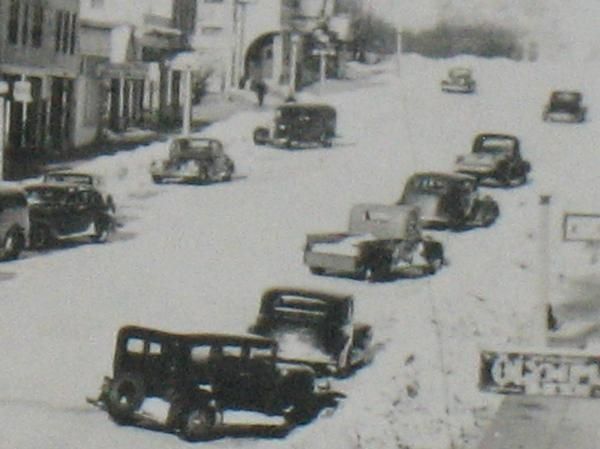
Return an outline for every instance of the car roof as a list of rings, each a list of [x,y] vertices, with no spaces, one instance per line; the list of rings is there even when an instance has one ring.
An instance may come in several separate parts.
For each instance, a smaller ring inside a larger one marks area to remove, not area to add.
[[[337,303],[345,302],[352,299],[352,295],[339,294],[320,291],[297,288],[277,287],[273,287],[265,292],[262,296],[262,302],[269,302],[275,300],[278,296],[289,295],[318,299],[324,302]]]
[[[217,344],[224,345],[228,344],[235,345],[240,345],[245,344],[255,346],[266,347],[277,346],[274,340],[258,336],[245,334],[198,333],[191,333],[187,334],[179,333],[173,333],[151,328],[129,325],[121,328],[118,333],[118,340],[120,341],[126,338],[131,338],[167,340],[178,340],[193,343],[201,342],[207,344]]]
[[[455,66],[457,67],[451,67],[448,71],[448,73],[456,75],[468,75],[472,74],[472,69],[471,69],[467,67],[459,66]]]
[[[335,111],[334,107],[326,104],[314,103],[289,103],[278,106],[279,110],[291,109],[289,110],[298,109],[303,109],[322,110]]]
[[[449,180],[457,181],[466,180],[475,181],[476,179],[472,176],[464,174],[458,173],[436,172],[419,172],[421,173],[416,173],[412,175],[410,179],[414,179],[424,177],[431,177],[444,179]]]
[[[40,190],[50,190],[81,191],[97,191],[94,187],[86,184],[84,185],[76,183],[67,183],[69,182],[61,183],[44,182],[40,183],[24,186],[25,191]]]
[[[215,138],[208,137],[194,136],[177,136],[172,138],[173,141],[197,141],[212,142],[216,142],[220,144],[222,144],[223,143],[219,140]]]
[[[67,170],[52,170],[45,173],[44,172],[44,176],[54,176],[58,175],[69,176],[86,176],[91,178],[95,176],[89,173],[79,172]]]
[[[495,138],[500,139],[515,140],[519,140],[516,136],[508,134],[499,133],[495,133],[491,132],[493,133],[482,133],[478,134],[475,138],[478,139]]]

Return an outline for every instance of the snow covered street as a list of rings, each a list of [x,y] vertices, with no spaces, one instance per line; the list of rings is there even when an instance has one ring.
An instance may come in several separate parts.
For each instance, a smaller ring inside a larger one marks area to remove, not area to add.
[[[110,375],[116,331],[127,323],[177,332],[244,332],[257,315],[260,295],[270,286],[297,286],[354,294],[357,319],[372,325],[379,349],[372,364],[347,379],[333,381],[333,386],[348,396],[333,413],[325,413],[311,424],[297,428],[281,441],[249,438],[216,440],[202,445],[218,448],[283,448],[446,449],[451,438],[459,447],[475,447],[501,398],[477,391],[480,348],[527,344],[536,338],[532,315],[538,300],[538,196],[552,194],[552,302],[562,302],[566,279],[599,271],[582,245],[561,243],[562,212],[599,212],[597,143],[600,139],[597,108],[600,103],[599,66],[468,58],[436,61],[406,55],[400,75],[395,73],[393,64],[361,81],[332,81],[320,100],[338,108],[338,138],[332,149],[288,151],[253,145],[252,130],[271,117],[268,110],[243,111],[206,129],[203,135],[219,138],[237,166],[233,182],[203,186],[152,183],[148,170],[151,160],[167,157],[165,142],[81,163],[78,169],[100,174],[114,197],[122,225],[107,244],[83,244],[29,253],[17,261],[0,264],[0,336],[4,346],[3,368],[0,373],[0,449],[58,447],[65,449],[171,448],[189,446],[172,435],[116,425],[105,414],[86,404],[85,397],[97,394],[104,375]],[[461,232],[434,232],[450,262],[434,276],[372,284],[344,278],[313,276],[301,262],[306,233],[345,230],[351,205],[362,202],[391,204],[399,198],[406,180],[414,171],[452,171],[456,155],[468,152],[476,133],[500,132],[519,136],[523,156],[533,164],[528,184],[514,189],[483,189],[500,203],[500,217],[492,227]],[[581,89],[589,111],[587,123],[570,125],[545,123],[540,118],[551,89]],[[452,65],[470,65],[479,86],[476,95],[442,94],[439,83]]]

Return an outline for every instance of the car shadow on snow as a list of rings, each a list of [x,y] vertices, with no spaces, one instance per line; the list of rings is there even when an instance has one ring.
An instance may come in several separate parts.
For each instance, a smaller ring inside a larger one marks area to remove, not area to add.
[[[0,270],[0,282],[10,281],[11,280],[15,278],[16,278],[16,273],[12,272],[1,272]]]

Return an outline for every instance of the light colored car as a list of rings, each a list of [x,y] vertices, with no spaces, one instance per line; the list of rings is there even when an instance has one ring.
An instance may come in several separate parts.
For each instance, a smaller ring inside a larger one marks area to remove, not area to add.
[[[29,219],[29,214],[26,195],[23,191],[15,189],[8,189],[2,188],[0,191],[0,260],[10,260],[18,258],[19,254],[28,246],[28,240],[30,228]]]
[[[161,183],[166,180],[193,183],[208,183],[230,181],[235,169],[234,162],[224,152],[222,143],[218,140],[210,138],[192,137],[176,137],[169,142],[168,159],[153,162],[150,169],[151,176],[155,183]]]
[[[448,70],[448,74],[446,79],[442,80],[441,85],[441,91],[453,93],[474,93],[476,89],[476,81],[473,79],[472,70],[466,67],[454,67]]]
[[[353,207],[350,213],[350,221],[348,231],[335,233],[308,234],[304,254],[304,262],[313,274],[335,274],[348,275],[374,282],[389,279],[393,277],[433,274],[444,264],[444,257],[442,244],[430,238],[421,235],[419,208],[405,205],[394,205],[360,204]]]

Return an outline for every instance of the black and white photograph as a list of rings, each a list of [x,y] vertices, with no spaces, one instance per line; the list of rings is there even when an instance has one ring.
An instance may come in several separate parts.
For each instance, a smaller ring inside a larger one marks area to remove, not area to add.
[[[0,0],[0,335],[4,353],[0,373],[0,449],[162,449],[204,447],[211,449],[600,449],[600,175],[600,0]]]

